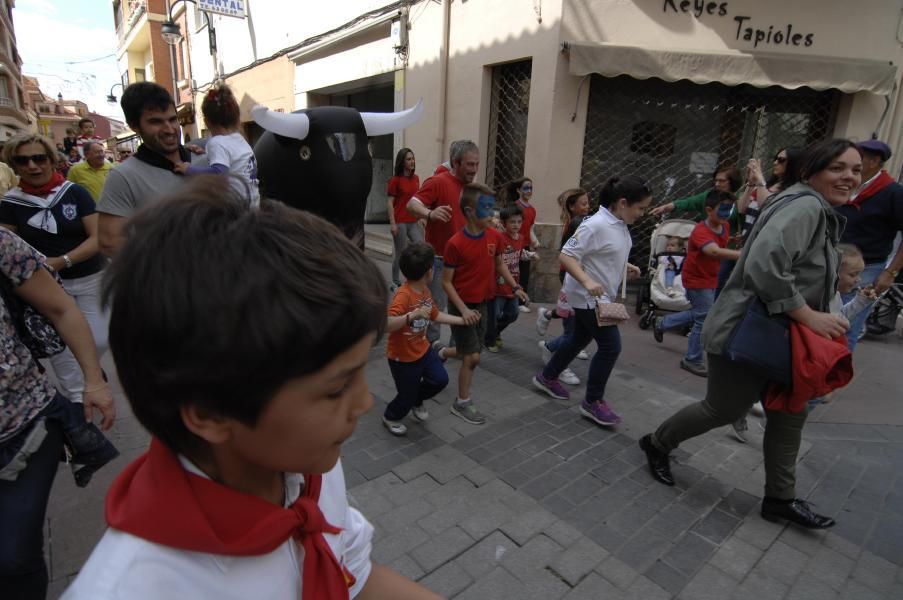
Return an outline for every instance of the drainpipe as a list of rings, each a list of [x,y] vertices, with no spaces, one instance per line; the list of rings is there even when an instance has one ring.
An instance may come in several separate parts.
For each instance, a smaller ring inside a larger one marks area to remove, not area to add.
[[[451,0],[443,0],[442,37],[440,51],[440,60],[439,93],[440,103],[438,121],[437,141],[439,146],[439,163],[445,162],[447,156],[446,139],[448,92],[448,77],[450,26]]]

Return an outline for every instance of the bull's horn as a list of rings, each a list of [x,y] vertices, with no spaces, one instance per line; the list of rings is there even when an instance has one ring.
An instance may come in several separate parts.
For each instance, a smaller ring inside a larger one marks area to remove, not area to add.
[[[251,115],[253,120],[264,129],[283,136],[301,140],[305,139],[308,134],[310,125],[308,116],[303,113],[282,113],[271,111],[267,107],[260,105],[256,105],[251,110]]]
[[[412,125],[419,120],[423,112],[423,102],[421,98],[415,106],[404,111],[389,113],[359,113],[362,119],[368,136],[374,136],[383,135],[400,131]]]

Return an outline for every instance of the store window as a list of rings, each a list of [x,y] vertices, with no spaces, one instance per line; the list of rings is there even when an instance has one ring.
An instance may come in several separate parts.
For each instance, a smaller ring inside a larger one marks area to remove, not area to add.
[[[638,80],[625,76],[610,78],[593,75],[590,87],[580,184],[596,199],[600,188],[610,176],[637,175],[647,180],[653,191],[655,204],[672,201],[710,188],[712,173],[718,165],[736,166],[742,171],[749,157],[762,159],[767,177],[774,151],[787,146],[806,146],[829,135],[833,130],[840,93],[836,91],[790,90],[778,87],[758,88],[746,85],[733,87],[715,83],[700,85],[685,81],[670,83],[658,79]],[[648,241],[656,220],[648,216],[631,227],[634,238],[633,260],[640,264],[648,254]]]
[[[524,169],[532,64],[532,59],[492,67],[492,85],[490,101],[488,141],[486,155],[486,180],[489,187],[497,188],[506,182],[524,176]]]

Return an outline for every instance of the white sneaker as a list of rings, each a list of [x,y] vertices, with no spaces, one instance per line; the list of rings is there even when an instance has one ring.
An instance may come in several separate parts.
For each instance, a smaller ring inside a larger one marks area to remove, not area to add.
[[[429,417],[429,413],[426,407],[422,406],[414,406],[411,412],[413,417],[417,420],[422,422],[427,420]]]
[[[383,416],[382,421],[384,425],[392,435],[397,436],[401,436],[405,435],[407,431],[407,427],[403,423],[399,421],[392,421],[384,417]]]
[[[588,360],[589,356],[585,350],[581,350],[577,355],[576,358],[580,359],[581,360]]]
[[[552,356],[552,352],[547,348],[545,341],[541,340],[538,343],[542,353],[542,361],[544,365],[548,363]]]
[[[569,385],[576,386],[580,384],[580,380],[573,371],[568,368],[566,368],[559,374],[558,379],[561,382]]]
[[[765,414],[763,409],[761,403],[757,402],[750,407],[749,413],[756,417],[763,418]]]
[[[540,307],[537,312],[538,314],[536,324],[536,331],[541,336],[546,336],[551,320],[550,311],[544,307]]]
[[[523,313],[528,313],[532,312],[530,308],[528,306],[524,305],[520,305],[519,307],[519,311]]]

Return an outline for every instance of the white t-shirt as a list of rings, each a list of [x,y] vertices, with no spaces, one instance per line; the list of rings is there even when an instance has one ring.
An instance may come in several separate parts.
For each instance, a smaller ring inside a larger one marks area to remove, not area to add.
[[[238,177],[240,181],[232,179],[231,183],[238,193],[244,196],[250,194],[252,206],[258,206],[260,197],[257,175],[257,163],[251,147],[238,132],[229,134],[217,135],[210,138],[206,145],[206,152],[210,166],[219,164],[228,168],[230,173]]]
[[[226,600],[301,598],[304,548],[291,538],[269,554],[254,556],[227,556],[181,550],[153,543],[121,531],[108,529],[75,580],[62,596],[63,600],[154,600],[162,598],[212,598]],[[343,472],[340,461],[332,470],[323,475],[319,505],[327,522],[343,530],[338,534],[323,534],[335,556],[357,580],[348,592],[352,599],[360,592],[369,577],[372,566],[370,559],[373,527],[359,512],[348,505]],[[303,477],[297,474],[285,474],[286,506],[291,504],[300,496]],[[201,476],[207,477],[184,457],[179,457],[184,468]]]
[[[602,285],[604,295],[597,302],[609,303],[616,297],[624,275],[630,250],[632,246],[632,239],[625,223],[605,208],[601,206],[596,214],[584,220],[562,249],[562,253],[578,260],[589,277]],[[594,309],[598,299],[590,296],[585,288],[568,273],[562,286],[571,307],[578,309]]]

